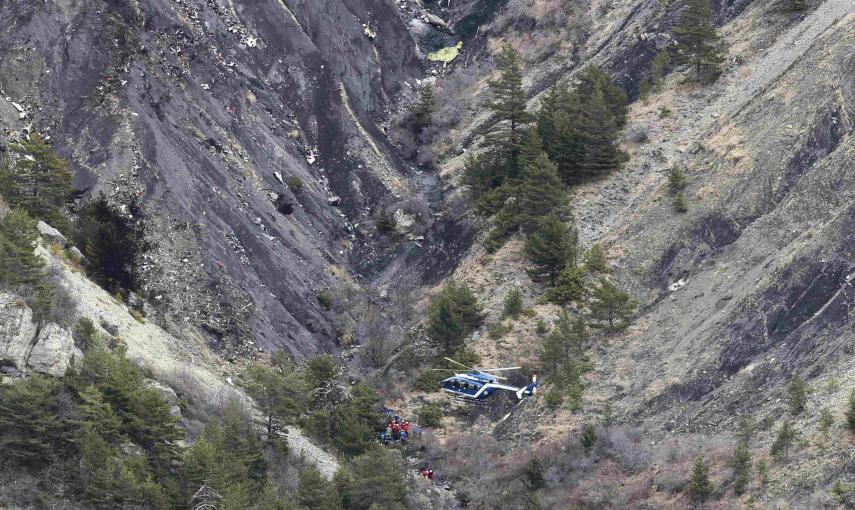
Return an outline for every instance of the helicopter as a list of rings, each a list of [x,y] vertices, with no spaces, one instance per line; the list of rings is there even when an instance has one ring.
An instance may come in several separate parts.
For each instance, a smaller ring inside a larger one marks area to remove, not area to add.
[[[460,372],[455,369],[432,369],[441,371],[446,370],[454,371],[454,375],[445,379],[441,383],[441,391],[458,400],[472,402],[482,402],[500,390],[507,391],[514,393],[519,401],[534,394],[537,388],[537,375],[533,376],[531,384],[521,387],[511,386],[498,381],[507,379],[490,372],[516,370],[523,367],[506,367],[489,369],[474,367],[467,367],[463,364],[449,358],[444,359],[465,369],[465,371]]]

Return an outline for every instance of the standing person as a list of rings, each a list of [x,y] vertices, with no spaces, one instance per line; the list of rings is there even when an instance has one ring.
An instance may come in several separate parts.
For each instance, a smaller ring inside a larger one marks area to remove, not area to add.
[[[407,433],[408,435],[410,431],[410,423],[406,420],[405,419],[401,426],[402,431]]]
[[[391,423],[392,438],[395,442],[399,439],[400,433],[400,425],[396,422]]]

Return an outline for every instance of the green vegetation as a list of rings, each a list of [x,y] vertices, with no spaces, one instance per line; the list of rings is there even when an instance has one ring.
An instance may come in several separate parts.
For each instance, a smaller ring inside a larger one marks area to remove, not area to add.
[[[578,317],[574,319],[566,312],[561,312],[552,330],[545,338],[543,350],[541,354],[541,360],[547,370],[546,374],[552,384],[552,388],[547,394],[547,402],[550,407],[556,407],[562,404],[566,396],[570,401],[571,409],[576,410],[581,409],[581,399],[583,390],[582,375],[588,368],[588,363],[583,351],[588,341],[588,331],[584,319]]]
[[[503,307],[503,317],[509,317],[516,318],[523,312],[523,300],[522,291],[516,287],[510,290],[509,290],[505,297]]]
[[[788,400],[792,413],[798,415],[805,411],[807,403],[807,386],[803,379],[799,376],[796,376],[791,382],[788,388]]]
[[[322,289],[316,293],[316,298],[318,302],[324,309],[328,311],[332,309],[333,302],[332,297],[328,290]]]
[[[68,230],[69,221],[62,213],[62,208],[72,200],[71,174],[67,163],[54,155],[49,145],[36,135],[32,135],[30,141],[10,145],[9,155],[0,161],[0,193],[10,207],[23,210],[33,218],[40,219],[61,230]]]
[[[771,456],[777,461],[785,460],[788,456],[790,448],[796,437],[796,433],[788,421],[785,420],[779,429],[771,446]]]
[[[482,324],[481,308],[472,292],[466,284],[449,281],[438,296],[432,301],[427,318],[427,332],[429,337],[443,355],[449,355],[461,347],[465,338]]]
[[[694,462],[689,485],[690,493],[693,501],[702,502],[706,501],[710,496],[714,487],[709,477],[709,468],[702,457],[698,457]]]
[[[617,331],[627,327],[631,316],[637,306],[636,301],[627,293],[621,290],[607,278],[601,278],[598,285],[592,291],[592,300],[590,304],[590,317],[593,322],[590,326],[601,328],[610,331]]]
[[[141,203],[137,197],[130,198],[127,203],[121,206],[110,201],[102,194],[84,205],[76,222],[73,237],[75,243],[87,258],[87,268],[90,276],[100,285],[112,294],[122,294],[140,289],[139,272],[139,265],[144,254],[154,247],[149,240],[145,214]]]
[[[246,391],[255,401],[264,418],[263,422],[266,432],[267,442],[273,442],[280,438],[284,431],[284,427],[295,422],[301,410],[305,407],[306,393],[302,379],[292,364],[285,357],[281,351],[274,358],[274,366],[270,367],[254,364],[247,367],[244,377]]]
[[[733,481],[734,489],[738,495],[743,494],[748,487],[751,481],[752,460],[750,452],[744,443],[740,441],[737,445],[734,451],[731,466],[733,470]]]
[[[523,470],[523,477],[528,490],[535,491],[540,489],[546,486],[543,464],[539,457],[533,456],[526,464]]]
[[[286,184],[293,193],[298,193],[303,190],[304,185],[303,181],[296,175],[292,175],[287,178]]]
[[[847,427],[851,432],[855,433],[855,389],[850,394],[848,401],[848,406],[844,414],[846,422]]]
[[[680,23],[674,30],[674,35],[678,43],[676,54],[678,62],[689,65],[693,70],[694,79],[699,82],[714,81],[721,73],[721,65],[724,60],[724,51],[716,29],[712,22],[712,18],[709,0],[689,0],[689,6]]]
[[[417,100],[409,109],[409,115],[410,127],[418,134],[431,125],[436,101],[435,93],[433,87],[430,82],[424,81],[419,88]]]
[[[677,166],[671,166],[668,171],[668,181],[670,193],[676,194],[685,190],[688,184],[685,173]]]
[[[587,290],[584,280],[585,276],[585,272],[581,267],[568,263],[558,276],[553,285],[546,289],[546,298],[551,302],[563,306],[580,300],[585,297]]]
[[[586,452],[590,452],[591,449],[594,445],[597,439],[596,433],[596,429],[594,425],[589,423],[584,426],[580,438],[580,442]]]
[[[662,50],[657,53],[652,62],[651,67],[651,78],[653,90],[657,92],[661,91],[666,76],[667,76],[671,63],[670,53],[666,50]]]
[[[604,248],[599,244],[594,243],[585,255],[585,267],[589,272],[608,273],[608,259]]]
[[[441,420],[443,416],[442,410],[438,404],[434,403],[427,403],[418,409],[418,416],[420,425],[427,427],[439,427],[441,424]]]
[[[672,203],[674,210],[680,213],[684,213],[688,211],[688,202],[683,191],[677,193]]]
[[[6,215],[0,223],[0,288],[13,292],[24,297],[27,304],[33,311],[34,321],[44,321],[51,311],[53,289],[45,279],[44,261],[34,252],[38,238],[36,223],[25,211],[13,210]]]
[[[570,261],[575,260],[577,247],[575,231],[571,231],[558,215],[553,213],[540,220],[537,230],[526,240],[525,251],[533,267],[528,271],[533,280],[553,285],[560,273]]]

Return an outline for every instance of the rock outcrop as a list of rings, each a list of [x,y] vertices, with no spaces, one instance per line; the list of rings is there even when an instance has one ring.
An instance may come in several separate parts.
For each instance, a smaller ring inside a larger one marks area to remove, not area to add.
[[[57,377],[62,376],[75,361],[81,359],[82,353],[75,345],[71,334],[68,330],[50,322],[39,329],[32,319],[32,312],[20,297],[6,292],[0,292],[0,373],[12,376],[22,376],[32,371]]]

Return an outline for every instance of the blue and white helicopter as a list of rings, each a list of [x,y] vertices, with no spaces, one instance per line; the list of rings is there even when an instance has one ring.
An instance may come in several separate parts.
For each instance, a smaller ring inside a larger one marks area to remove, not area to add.
[[[537,377],[533,375],[531,384],[521,387],[511,386],[498,381],[507,379],[490,372],[496,372],[520,369],[522,367],[506,367],[489,369],[466,366],[449,358],[444,358],[448,361],[467,369],[462,372],[452,369],[433,369],[437,370],[449,370],[455,372],[453,376],[449,377],[441,382],[441,390],[456,400],[474,403],[480,403],[500,390],[514,393],[518,400],[531,396],[537,391]]]

